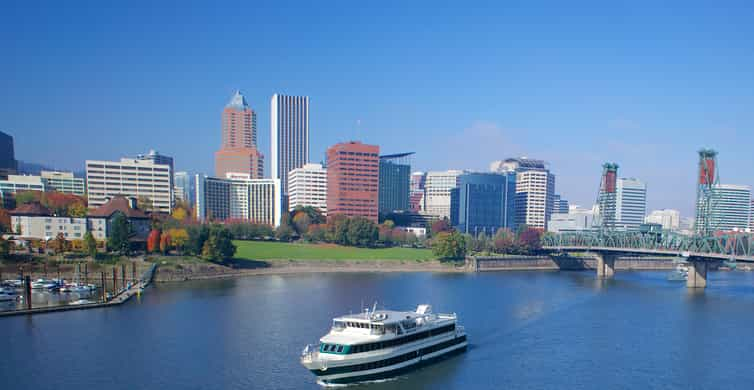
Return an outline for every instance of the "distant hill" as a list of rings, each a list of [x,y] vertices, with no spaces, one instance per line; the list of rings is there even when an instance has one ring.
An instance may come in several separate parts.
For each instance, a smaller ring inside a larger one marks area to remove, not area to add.
[[[71,171],[66,169],[58,169],[41,164],[31,162],[27,162],[19,160],[18,163],[18,170],[19,174],[34,175],[40,175],[42,170],[55,171],[55,170],[62,171]],[[79,177],[86,177],[85,172],[83,171],[74,172],[74,176]]]

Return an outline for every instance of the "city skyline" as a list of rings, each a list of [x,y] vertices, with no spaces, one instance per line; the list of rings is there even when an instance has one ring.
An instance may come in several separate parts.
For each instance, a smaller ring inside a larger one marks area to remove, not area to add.
[[[327,146],[353,139],[380,146],[385,150],[405,150],[404,144],[414,145],[416,170],[468,169],[482,172],[490,161],[525,155],[549,161],[558,181],[558,192],[575,204],[588,205],[596,200],[601,162],[619,161],[626,177],[636,177],[647,183],[649,209],[677,208],[685,215],[694,215],[695,151],[704,146],[719,150],[722,183],[754,185],[754,174],[736,166],[753,166],[754,158],[746,149],[754,140],[754,117],[747,108],[754,102],[752,82],[744,72],[754,64],[747,35],[750,5],[722,8],[684,5],[682,18],[675,7],[645,4],[632,9],[593,3],[581,7],[523,5],[486,9],[440,9],[427,16],[422,6],[403,8],[392,6],[351,8],[333,5],[306,6],[289,15],[286,7],[266,5],[256,12],[242,4],[231,13],[221,5],[205,9],[144,8],[135,4],[123,9],[89,7],[86,13],[55,3],[30,12],[20,5],[2,13],[0,30],[8,37],[0,47],[10,60],[0,66],[7,75],[0,103],[0,130],[15,137],[17,159],[80,172],[86,159],[111,160],[153,148],[174,156],[180,170],[213,173],[212,152],[219,148],[217,115],[231,92],[241,88],[259,115],[259,148],[267,157],[270,151],[268,101],[274,93],[311,97],[311,162],[322,162]],[[245,54],[226,49],[240,34],[258,43],[258,50]],[[290,16],[288,28],[278,35],[264,34],[283,15]],[[124,36],[118,28],[142,21],[145,27],[138,35]],[[378,15],[391,15],[392,28],[387,32],[371,22]],[[36,60],[41,50],[57,54],[51,63]],[[169,16],[182,22],[167,25],[148,21]],[[93,28],[71,29],[64,19],[85,26],[95,20]],[[32,107],[45,106],[47,115],[34,115]],[[293,38],[304,31],[309,33],[307,43]],[[323,13],[343,15],[339,18],[309,17]],[[108,99],[97,98],[101,89],[108,89]],[[306,28],[326,22],[330,29]],[[123,47],[126,53],[116,53],[114,47]],[[452,14],[455,24],[445,23]],[[193,25],[207,26],[194,32]]]

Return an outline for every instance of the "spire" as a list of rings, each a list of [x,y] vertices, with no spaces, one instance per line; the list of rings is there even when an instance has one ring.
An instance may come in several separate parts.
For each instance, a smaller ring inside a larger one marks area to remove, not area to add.
[[[238,89],[230,101],[226,106],[226,108],[232,108],[240,110],[248,109],[249,106],[245,98]]]

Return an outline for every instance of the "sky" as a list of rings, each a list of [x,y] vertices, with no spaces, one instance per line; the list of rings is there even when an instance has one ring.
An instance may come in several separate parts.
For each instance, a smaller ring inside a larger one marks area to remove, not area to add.
[[[636,177],[648,183],[648,209],[674,208],[691,217],[693,211],[697,150],[705,146],[718,150],[721,182],[754,186],[754,109],[754,23],[754,3],[672,1],[580,2],[499,1],[487,2],[255,2],[79,2],[1,2],[0,7],[0,130],[15,136],[16,159],[82,172],[86,159],[117,159],[153,150],[174,156],[177,170],[213,173],[213,152],[220,147],[221,110],[239,88],[258,115],[258,147],[269,161],[270,96],[275,93],[310,96],[310,156],[314,162],[322,161],[327,146],[352,139],[379,145],[383,154],[414,151],[414,170],[487,169],[491,161],[520,155],[547,160],[556,176],[556,191],[573,203],[587,206],[596,201],[602,162],[618,162],[620,177]]]

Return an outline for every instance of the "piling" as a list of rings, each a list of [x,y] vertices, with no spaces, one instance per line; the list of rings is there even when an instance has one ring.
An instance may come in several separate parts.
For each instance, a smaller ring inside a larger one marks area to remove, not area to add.
[[[102,300],[103,302],[106,301],[106,291],[105,278],[105,274],[103,270],[101,273],[101,283],[102,289],[101,287],[102,296]]]
[[[86,262],[84,265],[84,271],[85,283],[89,284],[88,275],[88,265]]]
[[[117,280],[116,269],[114,266],[112,269],[113,287],[113,295],[116,295],[117,293]]]
[[[121,277],[122,283],[121,287],[124,288],[125,288],[126,284],[126,268],[125,264],[121,264]]]
[[[28,274],[25,278],[25,290],[26,308],[29,310],[33,309],[32,308],[31,283],[31,278]]]

